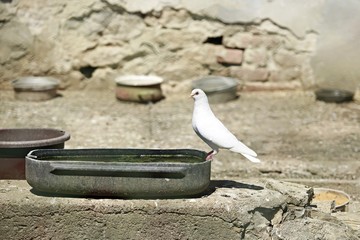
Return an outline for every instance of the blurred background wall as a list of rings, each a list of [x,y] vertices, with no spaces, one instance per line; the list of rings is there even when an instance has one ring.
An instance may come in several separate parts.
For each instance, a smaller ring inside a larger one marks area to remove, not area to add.
[[[83,89],[104,90],[113,88],[115,75],[128,74],[154,74],[163,77],[167,85],[174,88],[195,78],[210,74],[234,77],[242,81],[242,86],[251,89],[307,89],[323,83],[353,88],[359,84],[358,75],[359,48],[357,42],[360,31],[358,27],[360,4],[357,0],[340,1],[332,0],[315,0],[311,1],[293,0],[226,0],[222,1],[208,0],[197,1],[183,0],[80,0],[76,1],[68,0],[57,1],[49,0],[0,0],[0,89],[10,89],[11,80],[23,75],[52,75],[62,80],[62,89]]]

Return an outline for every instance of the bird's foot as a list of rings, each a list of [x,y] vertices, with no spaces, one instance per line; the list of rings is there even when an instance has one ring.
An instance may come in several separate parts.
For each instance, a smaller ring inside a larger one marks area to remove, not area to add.
[[[206,157],[206,161],[210,161],[214,158],[212,158],[213,156],[214,154],[215,156],[214,151],[210,151],[207,155]]]

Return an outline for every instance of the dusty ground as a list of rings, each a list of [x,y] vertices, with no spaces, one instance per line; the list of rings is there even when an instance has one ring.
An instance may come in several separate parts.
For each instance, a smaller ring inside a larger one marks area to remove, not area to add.
[[[343,190],[349,193],[354,201],[360,201],[360,102],[355,102],[344,104],[329,104],[317,101],[311,92],[249,92],[241,94],[240,99],[224,104],[213,105],[213,111],[235,135],[258,153],[263,162],[257,165],[249,162],[236,153],[221,150],[213,162],[212,171],[212,179],[267,178],[284,179],[316,186],[325,186]],[[165,100],[151,105],[120,102],[116,100],[113,92],[75,92],[69,91],[61,92],[61,96],[49,101],[41,102],[24,102],[15,100],[12,91],[0,91],[0,124],[1,128],[22,127],[47,127],[63,129],[71,133],[71,139],[66,144],[66,148],[193,148],[209,151],[208,147],[196,136],[191,127],[191,118],[193,102],[186,93],[168,96]]]

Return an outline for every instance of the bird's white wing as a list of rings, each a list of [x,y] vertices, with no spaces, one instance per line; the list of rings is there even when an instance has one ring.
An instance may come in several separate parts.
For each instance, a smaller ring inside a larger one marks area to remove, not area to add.
[[[205,116],[203,115],[199,120],[198,118],[195,125],[198,133],[204,141],[204,139],[214,144],[220,148],[230,149],[236,145],[238,141],[236,137],[222,124],[220,120],[219,120],[214,116]]]
[[[198,117],[193,125],[195,131],[203,141],[205,141],[212,149],[214,145],[220,148],[229,149],[232,151],[256,157],[258,155],[254,151],[238,140],[223,124],[218,118],[212,114],[203,114]]]
[[[216,145],[212,142],[207,139],[203,136],[201,134],[196,126],[193,126],[193,128],[196,134],[207,144],[213,149],[217,149],[219,147]]]

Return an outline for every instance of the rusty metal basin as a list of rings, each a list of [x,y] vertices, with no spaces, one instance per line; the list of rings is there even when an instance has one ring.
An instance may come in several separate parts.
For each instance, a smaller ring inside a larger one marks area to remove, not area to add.
[[[237,87],[238,83],[236,79],[226,77],[218,76],[208,76],[195,80],[192,84],[192,88],[194,89],[198,88],[203,90],[207,95],[210,103],[224,103],[233,100],[237,98]]]
[[[314,188],[314,198],[312,202],[315,205],[319,203],[320,204],[324,202],[326,203],[327,202],[332,203],[333,207],[332,205],[329,210],[336,211],[346,211],[350,201],[350,199],[349,195],[342,191],[326,188]]]
[[[42,101],[51,99],[57,96],[57,89],[60,83],[57,79],[50,77],[41,77],[30,76],[26,77],[23,77],[13,81],[12,83],[15,94],[15,98],[19,100],[28,101]]]
[[[63,150],[35,150],[29,153],[26,158],[26,179],[35,191],[53,194],[61,194],[79,196],[105,196],[127,198],[161,198],[186,197],[200,194],[206,190],[210,182],[210,174],[211,162],[205,160],[206,152],[190,149],[173,149],[169,150],[151,149],[65,149]]]

